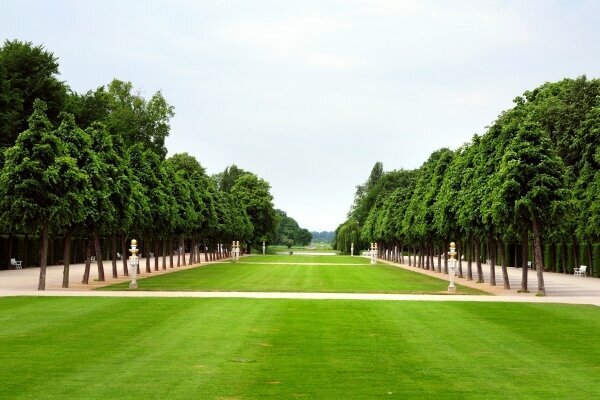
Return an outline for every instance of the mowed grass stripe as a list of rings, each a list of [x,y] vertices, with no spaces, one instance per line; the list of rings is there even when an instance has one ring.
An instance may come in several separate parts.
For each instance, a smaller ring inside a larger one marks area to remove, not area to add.
[[[448,281],[423,275],[385,264],[372,265],[368,264],[347,266],[343,265],[315,265],[309,264],[289,265],[253,263],[249,264],[227,263],[212,264],[205,266],[142,279],[138,281],[139,290],[219,291],[282,292],[326,292],[349,293],[415,293],[432,294],[447,293]],[[475,289],[457,285],[457,293],[466,294],[486,294]],[[103,287],[102,290],[123,290],[128,288],[128,282]]]
[[[267,262],[285,262],[287,263],[292,262],[297,264],[310,263],[315,264],[319,263],[352,264],[361,264],[365,265],[370,264],[370,259],[363,257],[359,257],[332,255],[264,255],[266,256],[258,255],[253,255],[249,256],[240,257],[240,262],[251,263],[256,263],[261,264]]]
[[[590,340],[583,345],[573,339],[573,332],[596,332],[600,327],[600,311],[597,307],[541,304],[325,301],[227,299],[85,298],[2,298],[0,302],[0,399],[79,398],[91,399],[126,398],[279,399],[284,398],[379,399],[383,398],[462,399],[500,398],[505,399],[590,399],[600,397],[600,384],[596,378],[600,357],[600,343]]]

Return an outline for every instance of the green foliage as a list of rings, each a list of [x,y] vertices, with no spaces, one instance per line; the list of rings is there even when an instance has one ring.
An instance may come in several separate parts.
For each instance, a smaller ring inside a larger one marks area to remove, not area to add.
[[[351,254],[351,249],[353,243],[354,245],[354,253],[358,255],[361,249],[367,249],[368,245],[365,241],[361,239],[361,230],[359,227],[358,222],[354,219],[350,219],[336,229],[335,236],[332,247],[336,250],[340,251],[343,254]]]
[[[127,148],[140,143],[144,149],[154,151],[162,160],[166,155],[165,140],[170,132],[169,120],[174,116],[174,109],[166,100],[160,91],[156,92],[150,99],[143,98],[139,92],[134,92],[132,83],[114,79],[106,88],[102,86],[94,91],[89,91],[83,95],[72,93],[67,101],[67,110],[75,115],[77,121],[81,126],[86,127],[97,121],[105,124],[110,133],[114,136],[120,136]]]
[[[87,174],[78,167],[77,162],[69,153],[65,144],[53,130],[45,113],[46,107],[42,101],[37,100],[34,105],[34,111],[29,120],[29,128],[18,137],[15,145],[6,151],[6,159],[0,178],[2,221],[13,229],[17,229],[36,236],[44,226],[49,229],[59,229],[78,220],[81,215],[83,199],[81,195],[81,189],[88,179]]]
[[[568,195],[564,185],[565,168],[561,159],[555,154],[549,138],[541,128],[535,123],[527,123],[521,127],[517,135],[508,146],[499,168],[498,174],[500,185],[496,187],[494,195],[494,202],[492,206],[494,215],[502,215],[507,212],[512,215],[513,223],[529,225],[534,218],[542,227],[554,219],[560,220],[563,207]]]
[[[228,167],[221,173],[215,175],[215,180],[219,189],[225,192],[230,192],[237,181],[241,176],[246,175],[250,173],[238,167],[234,164]]]
[[[278,217],[272,202],[273,198],[270,192],[270,185],[264,180],[253,174],[244,174],[238,178],[235,184],[231,189],[231,193],[236,202],[236,205],[241,205],[247,213],[254,228],[251,242],[258,243],[262,241],[273,241],[275,237],[278,224]]]
[[[59,113],[63,108],[66,95],[66,85],[58,80],[58,65],[57,58],[41,46],[35,46],[30,42],[24,42],[17,40],[6,40],[0,49],[0,150],[14,145],[18,135],[28,128],[28,119],[34,110],[34,101],[38,99],[43,100],[47,106],[46,113],[51,121],[56,121]]]
[[[278,215],[279,222],[275,244],[280,244],[285,245],[289,248],[295,245],[300,246],[306,246],[312,241],[312,234],[306,229],[302,229],[294,219],[290,217],[282,210],[275,210]]]

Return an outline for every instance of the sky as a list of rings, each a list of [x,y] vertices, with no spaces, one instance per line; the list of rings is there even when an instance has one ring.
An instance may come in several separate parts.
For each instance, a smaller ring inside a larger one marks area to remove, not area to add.
[[[129,81],[147,98],[159,90],[176,110],[166,144],[170,155],[185,151],[197,158],[211,175],[233,164],[257,174],[270,183],[275,205],[310,230],[333,230],[345,220],[357,186],[366,180],[375,162],[382,161],[385,170],[418,168],[434,150],[444,147],[456,149],[489,126],[502,111],[511,107],[513,98],[546,82],[585,75],[598,79],[600,67],[600,1],[390,1],[386,0],[218,1],[50,1],[0,0],[0,41],[16,39],[42,44],[59,58],[61,78],[76,92],[84,92],[109,83],[113,78]]]

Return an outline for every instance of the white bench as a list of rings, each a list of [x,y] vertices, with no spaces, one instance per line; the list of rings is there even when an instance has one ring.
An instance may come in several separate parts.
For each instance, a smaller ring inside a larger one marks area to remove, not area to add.
[[[586,274],[587,266],[583,265],[582,265],[578,268],[574,268],[574,276],[580,276],[584,277]]]
[[[22,261],[18,261],[14,258],[11,258],[11,268],[20,269],[22,269]]]
[[[121,254],[117,252],[116,254],[117,258],[117,259],[122,260],[122,255]]]
[[[90,262],[96,262],[96,257],[94,256],[90,256]]]

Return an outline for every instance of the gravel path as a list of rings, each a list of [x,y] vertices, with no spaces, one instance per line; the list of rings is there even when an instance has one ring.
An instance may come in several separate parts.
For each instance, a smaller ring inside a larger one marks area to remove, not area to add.
[[[92,291],[91,289],[108,284],[124,281],[130,278],[124,277],[114,279],[111,275],[112,267],[110,262],[105,264],[106,282],[97,282],[97,264],[92,264],[89,285],[82,285],[80,281],[83,274],[84,264],[71,265],[70,288],[62,290],[62,266],[50,266],[47,270],[46,291],[36,291],[39,268],[29,268],[21,270],[0,271],[0,296],[85,296],[108,297],[190,297],[289,299],[375,300],[394,301],[410,300],[415,301],[454,301],[560,303],[600,305],[600,279],[588,277],[580,277],[548,272],[544,274],[547,296],[543,297],[536,297],[537,280],[535,271],[529,270],[528,285],[532,293],[516,293],[520,286],[522,270],[508,267],[511,290],[503,290],[502,285],[501,267],[496,267],[496,280],[500,286],[493,287],[489,285],[490,266],[484,265],[484,275],[485,283],[478,283],[459,278],[455,279],[457,283],[490,292],[493,296],[459,295],[376,294],[356,293],[298,293],[276,292],[187,292],[135,291]],[[403,265],[388,263],[415,272],[447,279],[447,275]],[[196,265],[155,271],[149,274],[142,272],[142,276],[162,274],[184,269],[194,268],[200,265]],[[202,263],[201,266],[211,263]]]

